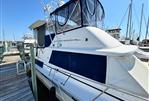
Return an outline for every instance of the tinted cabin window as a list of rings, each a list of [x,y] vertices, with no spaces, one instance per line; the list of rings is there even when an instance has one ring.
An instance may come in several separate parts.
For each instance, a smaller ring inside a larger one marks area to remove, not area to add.
[[[51,40],[53,40],[55,36],[55,34],[50,34],[52,35],[46,35],[45,38],[45,47],[49,47],[51,43]],[[50,39],[50,37],[51,37],[51,38]]]
[[[51,63],[57,66],[70,71],[81,75],[86,77],[97,81],[103,83],[105,83],[106,77],[106,56],[93,55],[85,54],[75,53],[65,52],[57,51],[53,51],[49,63]]]
[[[40,67],[42,68],[43,66],[43,62],[37,59],[35,59],[35,64],[36,64]]]
[[[36,29],[37,31],[37,35],[38,47],[44,47],[45,43],[45,37],[46,27],[47,26],[43,25],[41,26]]]

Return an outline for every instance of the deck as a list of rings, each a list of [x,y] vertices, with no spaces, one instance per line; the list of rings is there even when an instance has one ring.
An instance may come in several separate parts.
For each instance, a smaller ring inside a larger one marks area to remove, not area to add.
[[[28,77],[25,75],[27,74],[17,75],[16,64],[14,63],[12,64],[10,64],[0,65],[0,101],[34,101],[33,95],[28,82]]]

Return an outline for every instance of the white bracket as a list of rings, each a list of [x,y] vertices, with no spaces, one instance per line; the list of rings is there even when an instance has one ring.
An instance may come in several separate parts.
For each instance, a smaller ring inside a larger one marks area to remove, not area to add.
[[[19,75],[27,73],[26,72],[26,66],[25,61],[21,60],[22,61],[18,61],[16,64],[17,70],[17,74]]]

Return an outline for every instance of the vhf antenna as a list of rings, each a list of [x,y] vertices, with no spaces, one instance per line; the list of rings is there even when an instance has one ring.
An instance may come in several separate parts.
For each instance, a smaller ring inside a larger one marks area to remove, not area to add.
[[[51,0],[53,1],[49,1],[51,2],[47,4],[42,3],[44,6],[44,12],[48,12],[49,14],[56,9],[56,8],[61,6],[65,3],[64,0]]]

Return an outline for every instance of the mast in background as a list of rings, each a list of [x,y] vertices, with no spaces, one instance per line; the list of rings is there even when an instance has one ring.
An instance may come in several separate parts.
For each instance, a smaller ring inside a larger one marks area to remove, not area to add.
[[[130,19],[129,32],[129,40],[131,40],[132,28],[132,5],[133,1],[131,0],[130,9]]]
[[[126,33],[126,40],[128,40],[129,38],[129,41],[131,37],[131,33],[132,21],[132,5],[133,1],[131,0],[131,4],[130,2],[129,7],[128,19]]]
[[[3,24],[2,19],[2,0],[0,0],[0,42],[1,40],[3,45],[2,36],[3,31],[2,28],[2,22]]]
[[[3,16],[2,12],[2,8],[3,10],[2,5],[2,0],[0,2],[0,7],[1,5],[0,10],[0,24],[1,22],[0,27],[1,25],[0,31],[1,29],[0,34],[0,41],[2,41],[2,45],[5,46],[5,34],[3,26],[3,18],[2,14]]]
[[[141,16],[140,25],[139,33],[138,40],[140,42],[141,33],[142,29],[142,24],[143,14],[144,4],[142,4]]]
[[[147,27],[146,28],[146,32],[145,39],[147,39],[149,27],[149,17],[148,15]]]
[[[2,30],[2,34],[3,46],[5,45],[5,32],[3,28]]]

